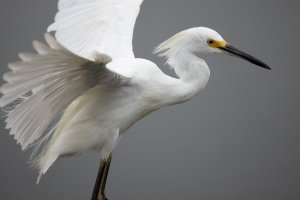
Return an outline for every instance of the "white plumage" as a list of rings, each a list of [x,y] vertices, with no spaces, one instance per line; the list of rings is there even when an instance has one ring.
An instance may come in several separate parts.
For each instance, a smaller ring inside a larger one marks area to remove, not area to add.
[[[228,45],[220,35],[214,31],[204,27],[188,29],[175,35],[159,46],[155,51],[168,59],[168,65],[173,67],[179,78],[174,78],[166,75],[153,63],[147,60],[135,58],[132,49],[132,38],[134,26],[142,0],[59,0],[59,11],[55,19],[55,23],[49,26],[49,31],[56,31],[56,41],[48,32],[45,36],[47,44],[34,41],[34,47],[38,54],[21,53],[19,57],[22,61],[9,64],[10,71],[4,75],[4,80],[8,82],[1,87],[2,96],[0,100],[0,106],[7,110],[6,127],[24,150],[31,145],[36,146],[34,164],[39,169],[40,175],[44,174],[58,158],[86,152],[93,150],[100,151],[102,159],[107,159],[119,141],[121,134],[146,115],[162,107],[184,102],[196,95],[207,84],[210,74],[207,64],[199,57],[205,53],[229,53],[247,60],[264,68],[268,68],[264,63]]]
[[[134,25],[139,11],[142,0],[59,0],[59,11],[56,16],[53,24],[49,26],[48,31],[56,31],[55,35],[58,41],[67,48],[73,52],[85,58],[93,58],[93,54],[95,51],[109,55],[113,59],[124,57],[128,57],[133,58],[134,56],[132,49],[132,41]]]

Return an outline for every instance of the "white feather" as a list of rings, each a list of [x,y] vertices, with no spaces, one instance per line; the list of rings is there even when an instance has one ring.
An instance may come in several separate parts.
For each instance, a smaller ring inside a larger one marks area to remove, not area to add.
[[[55,18],[55,22],[49,26],[48,31],[56,31],[56,38],[67,48],[78,55],[91,59],[95,51],[109,55],[114,59],[122,57],[134,57],[132,46],[132,39],[135,22],[139,12],[141,4],[143,0],[65,0],[59,0],[59,11]]]
[[[20,57],[23,61],[10,64],[9,67],[12,70],[4,75],[4,79],[8,82],[0,88],[3,95],[0,99],[0,106],[4,107],[8,105],[9,109],[7,111],[6,128],[10,130],[10,134],[15,136],[16,141],[21,144],[23,150],[42,136],[56,118],[61,115],[71,102],[86,91],[98,84],[113,84],[127,80],[127,79],[109,70],[105,66],[106,63],[96,63],[86,59],[77,56],[67,50],[58,43],[55,40],[50,34],[46,34],[45,37],[48,45],[35,41],[34,46],[38,54],[21,53]],[[107,56],[98,53],[96,61],[110,61]]]

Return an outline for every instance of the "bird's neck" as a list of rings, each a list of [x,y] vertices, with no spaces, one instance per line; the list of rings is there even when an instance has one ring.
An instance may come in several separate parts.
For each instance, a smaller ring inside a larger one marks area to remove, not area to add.
[[[180,51],[168,56],[168,63],[173,69],[174,67],[175,72],[179,78],[177,85],[178,90],[177,95],[178,102],[174,103],[178,103],[186,101],[190,99],[206,86],[210,76],[210,71],[205,61],[201,59],[194,54],[186,51]]]

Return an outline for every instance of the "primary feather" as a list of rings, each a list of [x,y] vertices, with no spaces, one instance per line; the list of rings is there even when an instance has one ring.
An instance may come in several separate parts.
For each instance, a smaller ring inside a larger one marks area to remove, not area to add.
[[[10,130],[10,134],[14,135],[18,143],[20,143],[23,149],[27,148],[31,144],[42,136],[50,125],[59,117],[71,102],[86,91],[98,84],[114,84],[121,80],[121,76],[107,69],[104,65],[110,60],[109,57],[103,54],[96,55],[96,62],[77,56],[66,49],[57,42],[50,34],[44,35],[49,46],[39,42],[35,41],[34,46],[38,54],[21,53],[20,57],[23,61],[9,64],[9,68],[12,70],[4,75],[4,80],[8,82],[0,88],[3,95],[0,99],[0,106],[4,107],[9,105],[7,111],[6,128]],[[10,103],[17,104],[11,106]]]
[[[56,16],[55,21],[52,25],[49,26],[48,31],[56,31],[56,38],[67,48],[73,52],[83,57],[90,58],[93,56],[93,52],[95,51],[107,54],[114,59],[124,57],[129,57],[133,58],[134,54],[132,48],[132,41],[134,25],[140,9],[140,6],[143,0],[59,0],[59,11]]]

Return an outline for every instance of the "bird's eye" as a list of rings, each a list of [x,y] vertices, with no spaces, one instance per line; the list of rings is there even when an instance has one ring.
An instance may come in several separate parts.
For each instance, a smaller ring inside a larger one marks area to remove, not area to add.
[[[216,42],[214,40],[210,39],[206,41],[208,42],[207,43],[210,45],[214,44]]]

